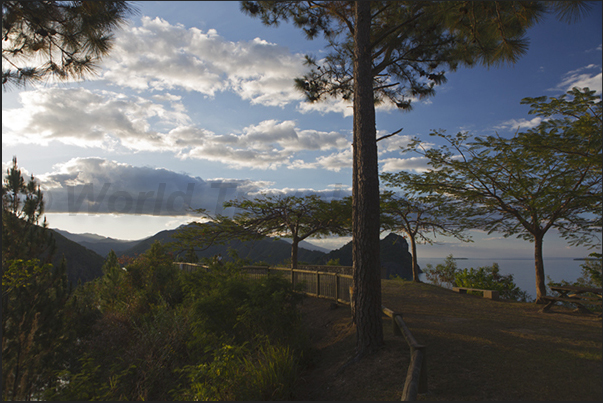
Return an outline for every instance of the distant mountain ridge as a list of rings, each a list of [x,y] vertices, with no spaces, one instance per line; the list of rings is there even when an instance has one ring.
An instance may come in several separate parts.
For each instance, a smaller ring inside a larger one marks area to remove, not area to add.
[[[247,241],[233,240],[223,245],[213,245],[203,251],[197,252],[198,258],[210,258],[219,254],[225,259],[229,261],[229,249],[235,250],[239,258],[248,259],[253,263],[258,262],[263,262],[272,265],[280,264],[290,258],[291,252],[291,244],[285,241],[269,238],[265,238],[257,241]],[[133,256],[141,254],[148,250],[155,241],[166,243],[176,240],[172,237],[179,229],[161,231],[153,236],[145,239],[141,241],[132,247],[119,253],[115,252],[120,256]],[[298,251],[298,261],[313,264],[321,258],[325,253],[321,251],[314,250],[310,250],[300,247]]]
[[[90,233],[76,234],[64,230],[56,229],[52,229],[56,232],[62,235],[66,238],[79,244],[95,252],[104,257],[108,255],[111,250],[114,250],[119,256],[119,253],[133,247],[147,238],[145,238],[138,240],[122,240]]]
[[[262,262],[271,265],[288,264],[291,252],[291,244],[289,239],[281,239],[266,238],[256,241],[245,241],[233,240],[223,245],[213,245],[203,251],[197,252],[198,258],[211,258],[219,254],[226,260],[230,260],[229,251],[234,250],[239,258],[247,259],[252,263]],[[63,230],[54,229],[55,232],[70,242],[75,242],[104,261],[104,257],[113,249],[118,256],[127,256],[134,257],[147,251],[156,240],[163,244],[175,241],[173,236],[181,227],[174,229],[161,231],[152,236],[136,241],[120,240],[88,233],[84,234],[73,234]],[[412,257],[408,250],[408,243],[404,237],[391,233],[380,241],[382,274],[386,278],[391,278],[394,274],[406,279],[412,279]],[[336,250],[329,251],[311,244],[302,242],[298,251],[298,260],[300,264],[319,265],[332,261],[339,260],[339,264],[345,266],[352,266],[352,241]],[[98,262],[98,258],[91,255],[92,276],[101,275]]]

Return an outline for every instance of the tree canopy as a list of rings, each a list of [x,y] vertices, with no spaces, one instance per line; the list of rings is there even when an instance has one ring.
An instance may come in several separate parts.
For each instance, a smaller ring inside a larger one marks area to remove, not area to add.
[[[602,147],[601,98],[588,89],[574,89],[559,98],[526,98],[523,102],[532,104],[531,112],[545,118],[537,127],[508,138],[497,136],[477,137],[473,138],[466,133],[459,133],[455,136],[446,135],[442,130],[430,133],[445,140],[449,143],[440,147],[425,148],[417,138],[407,146],[406,151],[414,151],[427,157],[431,166],[430,175],[413,179],[412,186],[427,193],[434,192],[451,195],[483,213],[478,226],[491,233],[500,231],[505,237],[514,236],[534,242],[537,300],[546,294],[542,248],[544,235],[553,227],[572,245],[600,246],[602,182]],[[566,94],[573,98],[568,101]]]
[[[175,236],[188,251],[191,247],[205,248],[215,243],[219,243],[234,239],[257,239],[267,236],[291,238],[292,242],[291,255],[291,265],[293,269],[297,268],[297,255],[299,242],[309,237],[318,237],[330,235],[343,235],[349,232],[350,225],[351,207],[349,200],[332,200],[328,202],[315,195],[300,196],[277,196],[263,195],[252,200],[246,199],[235,199],[224,203],[224,208],[235,208],[235,213],[232,219],[224,215],[212,216],[201,211],[209,221],[201,223],[197,222],[193,223],[179,232]]]
[[[526,31],[548,12],[555,12],[560,18],[570,20],[577,17],[588,7],[582,2],[553,2],[395,1],[348,2],[316,1],[243,1],[240,6],[244,12],[260,18],[264,24],[277,26],[281,21],[291,21],[311,39],[322,33],[329,43],[330,53],[317,63],[309,56],[308,64],[315,67],[305,76],[295,81],[297,87],[304,91],[309,101],[317,101],[324,97],[339,97],[353,100],[354,115],[352,236],[354,269],[354,305],[357,328],[356,359],[377,350],[384,343],[381,328],[381,301],[379,249],[379,180],[376,129],[375,103],[388,100],[404,111],[409,109],[413,98],[433,95],[435,85],[445,82],[446,68],[450,71],[460,66],[470,66],[480,63],[488,66],[514,62],[527,51]]]
[[[113,40],[113,31],[125,22],[127,17],[135,11],[126,1],[3,1],[2,6],[2,84],[4,89],[10,86],[24,86],[28,83],[40,81],[52,77],[61,80],[83,78],[95,70],[100,59],[110,51]]]
[[[402,172],[395,174],[383,174],[381,177],[390,188],[400,187],[404,189],[401,195],[389,190],[381,193],[381,223],[383,228],[392,231],[405,234],[409,238],[412,258],[413,281],[419,282],[419,273],[417,247],[418,243],[434,244],[436,235],[451,236],[465,242],[472,242],[471,237],[466,234],[465,230],[472,227],[471,218],[474,212],[466,209],[464,205],[458,201],[441,194],[423,194],[412,191],[406,184],[413,182],[405,180],[408,175],[413,175],[406,172]]]

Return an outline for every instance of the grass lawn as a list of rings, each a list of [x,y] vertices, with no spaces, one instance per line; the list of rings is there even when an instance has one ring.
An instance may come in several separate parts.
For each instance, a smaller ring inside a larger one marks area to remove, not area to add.
[[[428,393],[419,395],[418,400],[601,400],[603,396],[602,337],[602,322],[600,317],[578,313],[557,305],[547,313],[540,313],[541,304],[494,301],[471,295],[461,294],[437,286],[394,280],[382,280],[383,305],[401,314],[418,342],[427,346]],[[349,307],[341,304],[334,310],[331,301],[309,297],[304,300],[302,308],[306,325],[310,332],[315,350],[313,364],[299,379],[298,400],[400,400],[409,362],[409,350],[403,338],[393,335],[391,321],[384,315],[385,347],[370,357],[342,369],[343,364],[352,356],[355,344],[355,330],[351,323]]]

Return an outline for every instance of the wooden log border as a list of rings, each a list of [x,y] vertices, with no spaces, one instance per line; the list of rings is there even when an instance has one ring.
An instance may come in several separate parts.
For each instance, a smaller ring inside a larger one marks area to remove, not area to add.
[[[428,390],[427,373],[426,356],[426,346],[419,344],[416,340],[403,320],[401,313],[396,313],[390,309],[382,306],[382,312],[392,319],[392,324],[394,335],[403,336],[410,348],[411,356],[409,365],[401,399],[403,401],[415,401],[418,393],[426,393]]]

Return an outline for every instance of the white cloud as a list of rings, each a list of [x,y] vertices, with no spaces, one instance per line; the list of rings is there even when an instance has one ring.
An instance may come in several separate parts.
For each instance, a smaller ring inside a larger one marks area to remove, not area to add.
[[[181,159],[189,158],[220,162],[235,168],[272,169],[289,165],[296,154],[305,151],[341,150],[349,147],[350,140],[341,133],[298,128],[294,121],[267,120],[243,128],[240,133],[216,133],[194,125],[177,97],[167,95],[153,100],[106,91],[92,91],[84,89],[47,88],[41,90],[21,92],[20,97],[21,107],[3,110],[3,126],[7,129],[3,134],[3,142],[10,144],[34,144],[47,145],[53,141],[85,147],[95,147],[125,152],[154,151],[166,151],[175,153]]]
[[[207,180],[162,168],[140,167],[101,158],[90,157],[88,158],[76,158],[54,166],[53,171],[38,176],[47,201],[46,210],[51,213],[90,214],[122,214],[176,216],[192,215],[191,209],[205,208],[211,213],[221,212],[222,203],[241,194],[257,192],[271,183],[238,179],[213,179]]]
[[[407,158],[389,158],[381,160],[380,162],[383,163],[382,170],[384,172],[396,172],[404,170],[411,170],[419,173],[427,171],[430,167],[428,166],[429,159],[424,157],[411,157]]]
[[[127,97],[121,94],[104,91],[93,92],[80,88],[69,89],[47,88],[39,90],[20,92],[21,108],[7,109],[2,111],[3,126],[10,130],[3,132],[3,141],[10,143],[29,143],[45,145],[54,140],[64,143],[87,147],[107,147],[112,145],[117,138],[124,147],[136,150],[154,150],[162,148],[164,142],[161,134],[151,129],[150,120],[156,118],[167,124],[183,124],[189,121],[188,115],[180,111],[167,109],[162,105],[140,97]]]
[[[384,139],[378,142],[379,153],[382,153],[396,151],[401,151],[401,148],[405,147],[412,140],[412,136],[406,135],[402,135],[398,134]],[[380,131],[377,135],[378,138],[385,135],[389,134],[388,132]]]
[[[511,119],[501,123],[493,128],[497,129],[501,129],[510,130],[514,131],[522,129],[530,129],[536,127],[544,120],[540,117],[536,117],[530,120],[522,119],[516,120],[518,119]]]
[[[562,90],[565,92],[570,90],[574,87],[582,88],[587,87],[592,90],[595,90],[598,95],[602,93],[603,78],[600,65],[590,64],[575,70],[570,71],[563,76],[561,81],[554,90]]]
[[[342,169],[348,168],[352,168],[353,158],[352,148],[349,148],[345,150],[318,157],[314,162],[309,162],[298,160],[293,161],[289,168],[296,169],[326,169],[331,171],[338,172]]]
[[[162,90],[179,88],[212,96],[221,91],[233,91],[253,104],[280,106],[302,99],[302,94],[293,87],[293,78],[304,75],[303,54],[291,54],[287,48],[257,38],[251,41],[232,42],[225,39],[213,29],[204,32],[196,28],[187,29],[179,24],[173,25],[160,18],[152,19],[146,16],[142,18],[142,27],[127,27],[117,35],[114,48],[104,63],[105,72],[102,77],[120,85],[142,90],[147,89]]]
[[[341,113],[345,117],[349,117],[353,116],[353,106],[352,102],[345,100],[341,98],[328,98],[317,102],[309,102],[305,101],[298,104],[297,108],[301,113],[318,112],[323,115],[327,113]]]
[[[344,187],[340,184],[329,186],[325,189],[301,188],[274,188],[272,182],[243,179],[223,178],[204,179],[162,168],[142,167],[96,157],[74,158],[66,162],[55,165],[52,171],[36,176],[42,188],[46,202],[46,210],[49,214],[90,215],[144,215],[181,217],[186,216],[199,216],[192,210],[202,208],[212,215],[220,213],[230,215],[235,213],[233,209],[223,210],[223,203],[234,198],[245,198],[252,199],[263,194],[282,196],[290,195],[303,196],[314,194],[327,199],[339,199],[351,195],[351,189]],[[9,167],[10,163],[3,163],[3,168]]]
[[[330,113],[340,113],[345,117],[349,117],[353,116],[353,102],[350,100],[345,100],[340,97],[335,98],[327,98],[318,102],[311,102],[303,101],[298,104],[297,109],[302,113],[318,112],[323,115]],[[388,100],[384,100],[383,102],[376,105],[376,111],[389,112],[398,109],[397,106]],[[418,98],[411,98],[411,102],[419,102]],[[432,101],[422,101],[423,104],[430,104]]]

